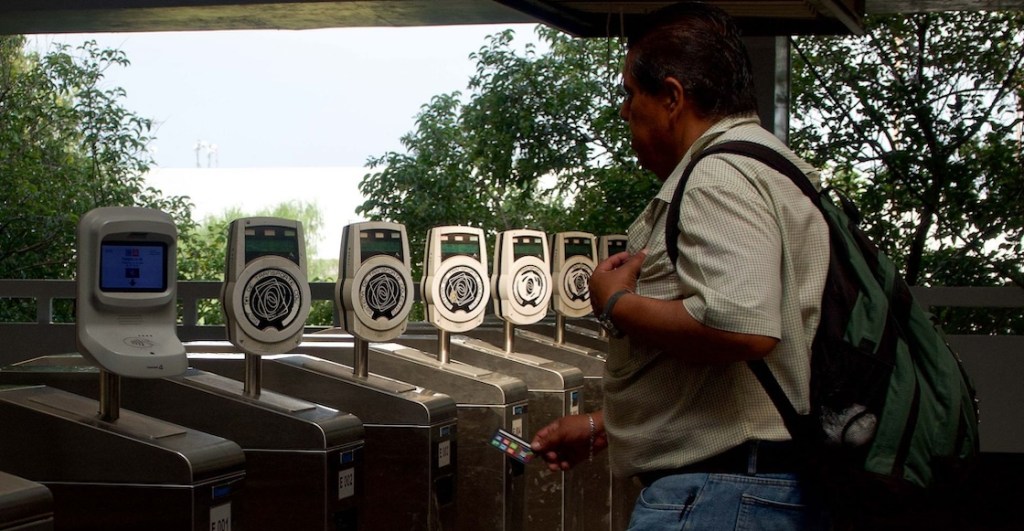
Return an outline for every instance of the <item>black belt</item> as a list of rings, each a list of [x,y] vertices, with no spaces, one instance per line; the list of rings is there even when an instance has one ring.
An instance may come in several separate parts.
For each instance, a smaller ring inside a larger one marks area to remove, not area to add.
[[[801,469],[804,461],[795,444],[790,441],[781,442],[763,441],[749,441],[724,452],[699,462],[674,469],[653,471],[638,474],[637,477],[644,486],[648,486],[655,481],[669,475],[692,473],[718,473],[747,475],[777,473],[794,473]]]

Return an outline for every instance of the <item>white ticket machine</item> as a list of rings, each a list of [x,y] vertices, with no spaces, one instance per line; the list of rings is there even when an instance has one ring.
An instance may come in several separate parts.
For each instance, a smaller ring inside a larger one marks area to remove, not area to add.
[[[552,235],[551,251],[552,249],[551,272],[553,288],[552,307],[558,317],[582,317],[592,312],[590,303],[589,280],[596,266],[597,243],[593,233],[578,232],[563,232]]]
[[[176,336],[176,230],[170,215],[146,208],[104,207],[89,212],[78,221],[77,324],[78,359],[99,366],[99,378],[82,367],[76,373],[96,384],[98,379],[99,405],[95,401],[50,384],[53,366],[11,386],[7,378],[18,370],[0,369],[0,415],[6,428],[0,434],[0,469],[46,485],[53,493],[55,522],[60,529],[93,530],[166,529],[171,530],[229,529],[238,519],[238,495],[245,477],[245,457],[240,447],[230,440],[129,410],[121,411],[121,375],[149,388],[187,371],[185,348]]]
[[[336,301],[344,329],[358,339],[365,341],[387,341],[395,338],[405,331],[413,300],[413,284],[410,273],[410,256],[405,228],[402,224],[383,222],[361,222],[346,226],[342,236],[339,279],[337,283],[338,294]]]
[[[228,339],[245,353],[255,355],[278,354],[288,352],[300,342],[311,302],[302,225],[299,221],[266,217],[249,217],[232,221],[229,228],[225,278],[221,293],[221,303],[227,317]]]
[[[549,265],[549,251],[546,236],[542,231],[524,229],[503,231],[497,235],[491,281],[491,290],[494,297],[494,310],[496,315],[507,323],[514,325],[528,325],[540,320],[546,315],[552,292]]]
[[[433,227],[428,233],[423,268],[424,276],[421,282],[422,299],[425,305],[427,322],[440,330],[448,332],[463,332],[479,326],[483,321],[487,303],[490,298],[490,285],[486,272],[487,257],[483,230],[478,228],[455,226]]]
[[[92,210],[82,217],[78,226],[77,303],[77,341],[81,354],[92,363],[113,374],[138,378],[156,378],[182,374],[188,366],[185,349],[176,334],[176,228],[171,217],[163,212],[149,209],[111,207]]]
[[[598,263],[599,263],[616,254],[625,251],[627,247],[627,235],[616,234],[614,235],[604,235],[599,238],[598,243]]]

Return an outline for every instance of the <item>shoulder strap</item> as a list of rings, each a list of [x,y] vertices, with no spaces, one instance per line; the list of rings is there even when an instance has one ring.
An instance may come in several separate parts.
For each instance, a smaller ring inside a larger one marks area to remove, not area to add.
[[[763,145],[746,141],[729,141],[709,147],[694,157],[686,167],[674,192],[669,208],[666,224],[666,249],[669,257],[674,265],[678,259],[677,241],[680,232],[678,224],[682,196],[689,177],[697,163],[707,156],[720,153],[736,154],[757,160],[789,178],[820,210],[822,208],[820,194],[796,165],[775,150]],[[748,361],[748,365],[769,396],[782,417],[787,428],[794,439],[803,439],[806,432],[805,424],[766,363],[763,359]]]

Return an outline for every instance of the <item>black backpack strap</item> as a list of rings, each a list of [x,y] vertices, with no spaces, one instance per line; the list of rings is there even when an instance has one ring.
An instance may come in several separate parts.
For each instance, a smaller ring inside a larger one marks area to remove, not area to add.
[[[678,259],[678,251],[677,242],[680,231],[678,225],[682,196],[689,177],[697,163],[707,156],[720,153],[736,154],[757,160],[789,178],[820,210],[821,206],[820,194],[797,166],[775,150],[763,145],[746,141],[729,141],[709,147],[695,156],[686,167],[674,192],[669,208],[666,224],[666,249],[669,257],[674,265]],[[764,359],[747,361],[748,365],[778,410],[789,432],[794,439],[803,440],[806,426],[768,366]]]

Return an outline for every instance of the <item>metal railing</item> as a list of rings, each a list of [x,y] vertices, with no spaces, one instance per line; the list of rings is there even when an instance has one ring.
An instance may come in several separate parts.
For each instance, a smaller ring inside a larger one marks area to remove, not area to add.
[[[949,342],[960,355],[978,390],[982,411],[982,447],[986,452],[1005,453],[1024,453],[1024,410],[1019,405],[1024,402],[1024,385],[1020,382],[1024,371],[1024,335],[949,335]],[[36,319],[32,322],[0,322],[0,366],[44,355],[76,351],[74,323],[54,323],[54,307],[62,301],[74,301],[75,283],[69,280],[0,280],[0,299],[22,299],[34,301]],[[1024,289],[1009,287],[932,287],[912,289],[920,304],[933,308],[944,307],[997,309],[1002,308],[1024,308]],[[224,339],[227,335],[222,325],[197,325],[201,301],[218,300],[221,283],[216,281],[187,281],[178,283],[178,297],[181,310],[181,321],[178,326],[179,336],[183,341]],[[335,285],[331,282],[315,282],[310,285],[313,301],[333,301]],[[336,311],[332,309],[334,325],[340,321]],[[309,331],[319,330],[324,326],[308,326]]]

